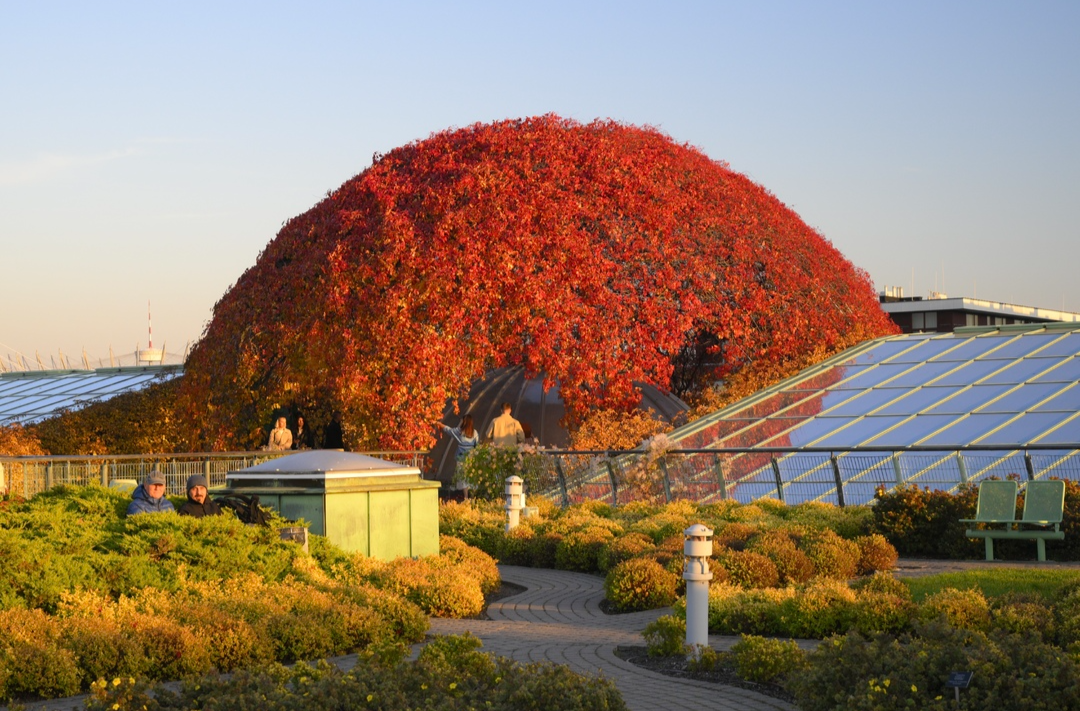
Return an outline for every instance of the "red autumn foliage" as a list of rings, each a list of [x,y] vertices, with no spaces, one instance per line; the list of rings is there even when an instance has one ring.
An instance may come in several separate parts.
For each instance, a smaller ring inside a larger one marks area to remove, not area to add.
[[[347,444],[356,447],[425,447],[448,399],[463,394],[472,380],[494,367],[518,364],[559,384],[571,421],[595,407],[626,408],[636,403],[635,380],[668,386],[675,358],[710,334],[711,378],[760,367],[768,370],[894,330],[879,308],[869,278],[766,190],[689,146],[677,144],[659,131],[600,120],[586,125],[549,115],[449,130],[394,150],[287,224],[215,307],[213,319],[188,360],[183,386],[185,403],[204,428],[198,436],[206,446],[231,447],[261,443],[262,430],[277,403],[343,412]]]

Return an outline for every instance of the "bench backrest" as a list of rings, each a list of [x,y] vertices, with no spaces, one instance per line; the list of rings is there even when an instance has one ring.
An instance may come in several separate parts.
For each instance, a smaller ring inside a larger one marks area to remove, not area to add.
[[[1063,512],[1065,488],[1064,481],[1058,480],[1029,481],[1026,486],[1023,521],[1034,523],[1042,522],[1049,523],[1061,523],[1063,519]]]
[[[980,522],[1009,521],[1015,520],[1016,513],[1017,483],[1011,480],[1002,481],[998,480],[983,480],[979,486],[979,493],[975,520]]]

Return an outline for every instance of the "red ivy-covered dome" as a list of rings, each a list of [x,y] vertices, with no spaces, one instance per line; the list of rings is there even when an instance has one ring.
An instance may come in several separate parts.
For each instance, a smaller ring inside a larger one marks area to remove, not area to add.
[[[571,420],[593,407],[630,407],[637,397],[634,380],[668,386],[675,356],[710,333],[717,377],[762,362],[778,362],[892,331],[867,276],[765,189],[687,145],[680,145],[658,131],[603,120],[584,124],[551,115],[451,129],[392,151],[287,224],[215,307],[213,319],[187,362],[183,396],[200,419],[205,445],[251,446],[275,407],[291,404],[313,412],[341,411],[352,447],[427,447],[447,399],[467,392],[471,382],[492,368],[516,364],[558,383]]]

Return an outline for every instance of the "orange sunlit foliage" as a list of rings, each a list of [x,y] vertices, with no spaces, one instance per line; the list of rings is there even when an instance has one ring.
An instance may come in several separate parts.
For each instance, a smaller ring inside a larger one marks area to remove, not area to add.
[[[549,115],[449,130],[392,151],[285,226],[216,306],[212,321],[188,360],[183,386],[185,404],[200,423],[199,439],[207,446],[238,447],[258,444],[270,415],[279,404],[343,414],[347,444],[354,447],[427,447],[447,399],[466,393],[470,382],[491,368],[516,364],[559,383],[571,422],[595,408],[630,408],[638,399],[633,380],[670,386],[675,362],[695,343],[710,365],[699,383],[747,370],[768,371],[862,339],[892,332],[866,276],[766,190],[691,147],[678,144],[658,131],[601,120],[586,125]]]

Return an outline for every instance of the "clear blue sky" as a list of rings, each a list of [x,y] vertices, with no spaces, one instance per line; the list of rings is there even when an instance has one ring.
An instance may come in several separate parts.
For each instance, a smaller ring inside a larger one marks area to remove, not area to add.
[[[102,357],[146,346],[146,302],[153,301],[154,346],[177,350],[199,337],[215,302],[253,261],[282,224],[370,164],[371,156],[452,126],[552,112],[586,122],[598,117],[656,126],[764,185],[870,274],[877,286],[898,285],[1035,306],[1080,309],[1080,2],[816,2],[278,3],[0,2],[0,359],[11,353]]]

